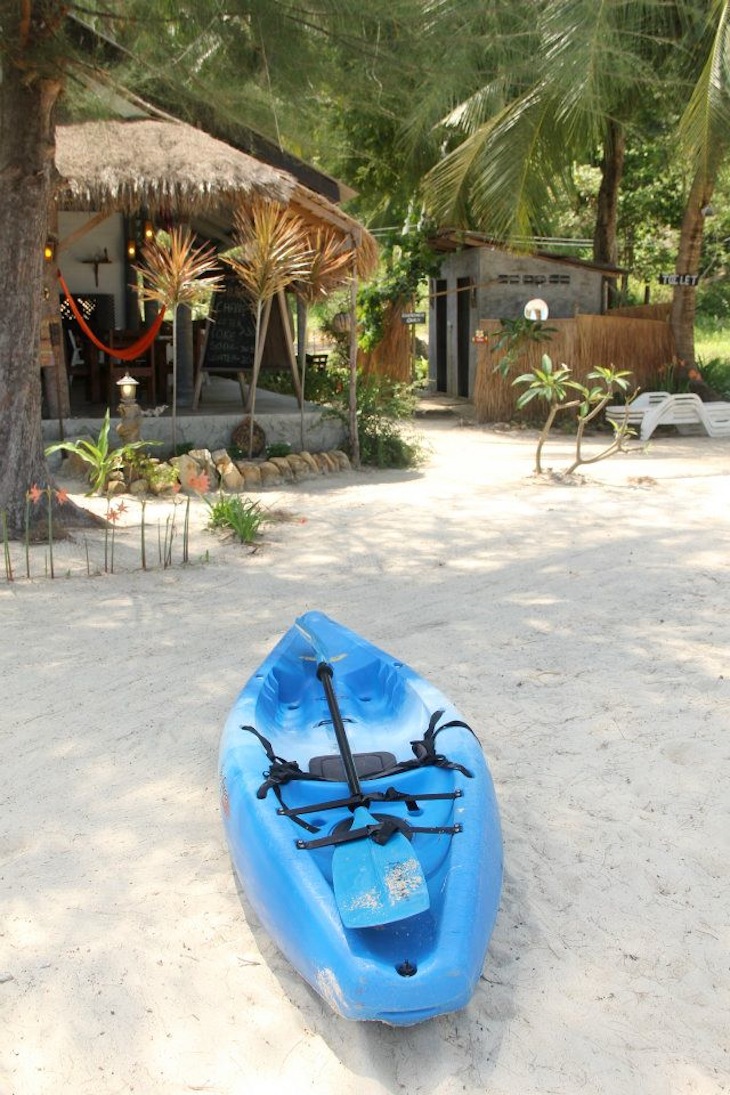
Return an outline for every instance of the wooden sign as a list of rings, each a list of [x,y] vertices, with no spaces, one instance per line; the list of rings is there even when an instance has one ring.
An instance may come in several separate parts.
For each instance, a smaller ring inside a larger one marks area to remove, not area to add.
[[[659,280],[660,284],[674,286],[696,286],[700,279],[698,274],[678,274],[659,274]]]
[[[404,324],[413,325],[425,323],[426,319],[426,312],[409,312],[407,313],[402,313],[401,320]]]
[[[236,277],[226,278],[223,290],[214,295],[211,310],[201,368],[208,371],[235,372],[252,369],[254,360],[256,322],[252,303]]]

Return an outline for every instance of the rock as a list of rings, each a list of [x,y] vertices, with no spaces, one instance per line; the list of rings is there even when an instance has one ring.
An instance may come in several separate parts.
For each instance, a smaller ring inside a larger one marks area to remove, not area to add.
[[[299,455],[301,459],[307,463],[312,473],[316,475],[321,473],[318,465],[312,454],[307,451],[302,451]]]
[[[148,481],[142,478],[131,481],[128,488],[128,492],[132,495],[139,496],[146,494],[149,489]]]
[[[329,474],[334,470],[331,462],[325,453],[314,453],[313,456],[320,470],[324,474]]]
[[[216,465],[209,449],[196,449],[190,451],[189,456],[197,462],[201,470],[211,478],[211,482],[215,482],[216,478]]]
[[[340,471],[347,471],[351,470],[351,463],[346,453],[341,450],[332,450],[329,456],[335,460],[338,466]]]
[[[171,458],[170,464],[177,468],[181,489],[201,491],[199,486],[191,487],[191,480],[199,480],[204,473],[208,480],[207,490],[213,491],[217,489],[218,483],[218,475],[211,457],[204,465],[198,460],[192,451],[191,453]],[[208,450],[195,450],[206,454],[210,457]]]
[[[126,485],[123,480],[110,479],[107,484],[104,492],[106,496],[110,497],[126,493],[127,489]]]
[[[75,453],[68,453],[64,455],[61,467],[63,475],[73,479],[88,480],[90,468],[88,464],[79,456]]]
[[[231,459],[227,450],[225,449],[219,449],[212,452],[211,455],[212,460],[216,468],[219,469],[221,465],[227,465]]]
[[[260,466],[261,485],[265,487],[279,485],[282,480],[282,475],[278,467],[272,461],[264,461]]]
[[[262,486],[262,481],[261,466],[257,464],[243,462],[235,462],[238,469],[243,478],[246,490],[260,490]]]
[[[295,479],[307,478],[311,473],[310,467],[306,461],[302,459],[299,454],[289,454],[285,458],[291,469]]]
[[[282,457],[272,457],[268,463],[272,463],[279,471],[281,476],[284,481],[292,481],[294,477],[292,469],[288,461],[288,458]]]
[[[245,481],[243,476],[233,462],[229,460],[225,465],[221,464],[219,468],[221,479],[221,484],[227,491],[239,492],[244,489]]]

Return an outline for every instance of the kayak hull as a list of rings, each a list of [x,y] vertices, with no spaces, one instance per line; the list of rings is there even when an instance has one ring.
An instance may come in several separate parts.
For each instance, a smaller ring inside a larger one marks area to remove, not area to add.
[[[239,694],[226,723],[219,748],[222,816],[235,872],[260,921],[292,965],[337,1013],[347,1018],[408,1025],[465,1007],[480,977],[499,904],[502,876],[502,846],[495,790],[478,741],[443,694],[407,666],[318,612],[301,618],[323,641],[333,668],[333,682],[351,749],[362,772],[361,787],[377,820],[393,818],[407,833],[428,885],[429,909],[393,923],[357,928],[344,927],[333,888],[332,869],[333,846],[307,847],[351,824],[351,807],[319,805],[348,800],[350,793],[338,757],[335,733],[311,649],[296,626],[288,631]],[[414,762],[413,742],[421,740],[429,725],[440,727],[435,738],[436,753],[451,766],[432,762],[393,772],[389,759]],[[325,776],[263,784],[271,768],[265,745],[278,759]],[[382,800],[392,787],[398,794],[394,801]]]

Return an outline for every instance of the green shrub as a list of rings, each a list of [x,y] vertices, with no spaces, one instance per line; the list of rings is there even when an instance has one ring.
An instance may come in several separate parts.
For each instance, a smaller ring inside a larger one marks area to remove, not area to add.
[[[88,465],[88,474],[91,490],[86,494],[103,493],[113,473],[120,471],[125,463],[129,462],[133,454],[149,445],[158,444],[157,442],[135,441],[114,450],[109,442],[110,424],[110,412],[107,408],[101,430],[96,440],[82,438],[76,441],[64,441],[52,444],[45,449],[46,456],[59,451],[71,453],[75,455]]]
[[[167,488],[172,488],[179,480],[178,469],[167,463],[161,462],[143,451],[139,451],[130,455],[125,467],[127,481],[142,479],[146,481],[150,490],[157,492]]]
[[[207,527],[212,530],[231,530],[242,543],[253,543],[265,518],[260,506],[257,502],[242,498],[237,495],[229,496],[222,494],[214,501],[205,500],[210,510],[210,515]]]
[[[291,453],[292,449],[291,443],[283,442],[269,444],[266,449],[266,455],[268,459],[275,457],[285,457]]]
[[[730,361],[726,358],[712,358],[705,361],[698,359],[698,364],[703,380],[719,395],[725,400],[730,400]]]

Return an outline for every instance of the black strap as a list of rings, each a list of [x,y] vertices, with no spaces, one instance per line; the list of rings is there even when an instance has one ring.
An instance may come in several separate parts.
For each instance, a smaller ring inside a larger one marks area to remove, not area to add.
[[[414,794],[405,792],[401,792],[392,787],[383,792],[374,792],[361,796],[352,796],[345,798],[291,808],[282,807],[276,812],[280,815],[293,818],[301,814],[313,813],[331,809],[347,808],[352,809],[362,805],[366,806],[381,802],[404,802],[411,811],[418,809],[418,803],[422,801],[453,800],[463,796],[463,792],[459,788],[451,792]]]
[[[464,831],[460,824],[436,827],[416,826],[406,826],[402,823],[395,824],[396,819],[389,825],[388,818],[375,825],[369,825],[353,829],[334,832],[328,836],[311,840],[296,840],[296,848],[303,850],[311,850],[324,847],[338,845],[368,838],[379,844],[383,845],[396,830],[408,835],[413,833],[440,834],[454,835]]]
[[[312,833],[319,831],[318,827],[310,824],[298,815],[337,807],[353,809],[357,806],[379,801],[404,801],[410,813],[417,811],[419,801],[443,798],[456,798],[461,796],[461,791],[439,794],[413,794],[390,788],[385,792],[375,792],[294,809],[287,808],[281,792],[282,785],[293,781],[332,782],[325,777],[302,771],[296,761],[290,761],[277,755],[270,741],[252,725],[243,725],[241,729],[251,732],[260,742],[270,763],[264,774],[264,781],[257,790],[257,798],[264,799],[272,789],[279,803],[278,813],[289,818],[301,827]],[[410,742],[415,759],[398,762],[386,769],[361,777],[365,782],[369,779],[381,779],[428,766],[458,771],[467,778],[473,778],[473,773],[464,766],[437,752],[435,746],[436,738],[443,730],[454,727],[464,728],[474,735],[472,728],[460,719],[438,725],[445,711],[437,710],[431,716],[423,739]],[[412,831],[459,831],[455,830],[414,830]],[[326,838],[327,843],[341,842]]]

